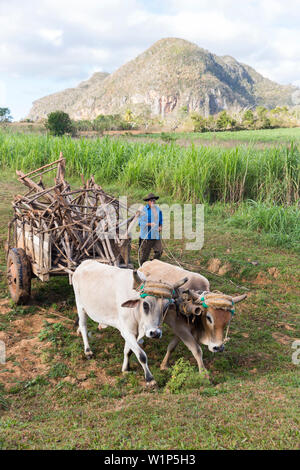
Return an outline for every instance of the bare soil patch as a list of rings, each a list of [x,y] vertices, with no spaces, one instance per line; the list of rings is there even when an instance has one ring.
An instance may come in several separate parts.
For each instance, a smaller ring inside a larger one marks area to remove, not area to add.
[[[49,346],[49,343],[43,343],[38,339],[38,334],[42,328],[45,318],[39,314],[36,314],[13,321],[8,331],[4,332],[0,332],[0,339],[5,342],[7,360],[5,364],[1,366],[0,373],[0,381],[7,390],[18,381],[24,381],[32,379],[47,372],[49,366],[41,361],[41,353]],[[54,322],[50,317],[47,321]]]
[[[46,321],[49,323],[63,323],[66,328],[73,329],[73,321],[69,322],[70,318],[53,318],[41,313],[31,315],[27,315],[23,318],[19,318],[13,321],[7,331],[0,331],[0,340],[4,341],[6,346],[6,354],[7,360],[5,364],[0,366],[0,382],[7,391],[18,382],[25,382],[33,379],[40,375],[44,375],[48,373],[53,363],[50,363],[45,360],[45,354],[51,346],[50,342],[41,341],[38,336]],[[76,384],[83,389],[91,389],[102,384],[108,384],[113,385],[116,380],[105,373],[105,370],[100,367],[95,359],[87,361],[83,355],[76,360],[76,367],[72,366],[71,360],[61,359],[59,355],[55,358],[58,362],[62,361],[69,367],[72,372],[72,376],[68,376],[64,378],[52,379],[51,382],[56,383],[61,380],[72,384]],[[5,314],[10,311],[8,300],[4,299],[1,302],[1,313]],[[74,328],[74,340],[77,332]],[[50,308],[47,315],[51,314]]]

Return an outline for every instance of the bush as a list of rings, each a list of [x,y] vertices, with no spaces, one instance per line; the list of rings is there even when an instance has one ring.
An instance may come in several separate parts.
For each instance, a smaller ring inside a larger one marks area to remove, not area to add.
[[[219,115],[216,122],[216,125],[219,130],[226,130],[234,128],[236,124],[236,122],[233,118],[229,116],[225,110],[219,114]]]
[[[194,112],[191,114],[191,118],[194,125],[194,132],[205,132],[207,129],[207,122],[205,118],[199,114]]]
[[[104,131],[115,130],[128,130],[132,129],[132,125],[131,123],[124,120],[122,118],[119,114],[114,114],[116,115],[100,115],[95,119],[93,124],[96,131],[100,129]]]
[[[255,121],[253,112],[249,108],[244,114],[242,120],[243,124],[246,128],[250,128],[254,126]]]
[[[205,371],[201,374],[188,362],[181,357],[175,364],[172,369],[172,375],[170,379],[165,386],[165,390],[171,393],[176,394],[182,391],[192,389],[197,389],[204,385],[209,385],[209,380]]]
[[[9,108],[2,108],[1,106],[0,111],[0,122],[11,122],[12,120],[12,116],[11,116]]]
[[[169,133],[162,132],[161,135],[161,139],[165,142],[169,143],[173,142],[177,140],[177,136],[173,134]]]
[[[49,130],[51,135],[53,135],[60,136],[66,134],[64,133],[69,133],[73,134],[74,132],[74,127],[71,120],[69,115],[66,113],[62,111],[56,111],[49,114],[45,126]]]

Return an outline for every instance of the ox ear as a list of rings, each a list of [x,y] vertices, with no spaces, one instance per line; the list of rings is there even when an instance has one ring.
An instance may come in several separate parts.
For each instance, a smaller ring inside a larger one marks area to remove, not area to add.
[[[140,301],[140,299],[131,299],[126,301],[121,304],[121,307],[131,308],[135,308]]]

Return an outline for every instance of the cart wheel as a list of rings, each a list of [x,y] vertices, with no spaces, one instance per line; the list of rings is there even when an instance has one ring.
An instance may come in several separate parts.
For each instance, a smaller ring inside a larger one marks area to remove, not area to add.
[[[11,248],[8,254],[7,263],[7,277],[9,290],[13,301],[18,304],[25,304],[29,300],[31,292],[31,267],[30,262],[24,250],[20,248]]]

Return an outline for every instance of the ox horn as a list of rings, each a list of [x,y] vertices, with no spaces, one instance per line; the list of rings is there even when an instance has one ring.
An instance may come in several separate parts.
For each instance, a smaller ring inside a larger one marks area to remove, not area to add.
[[[177,282],[173,285],[173,289],[176,289],[180,287],[188,281],[188,277],[186,277]]]
[[[140,275],[137,270],[133,270],[134,287],[134,288],[138,286],[145,281],[145,277],[144,280]]]
[[[198,301],[200,297],[200,293],[199,295],[195,290],[189,289],[186,291],[185,291],[192,299],[194,301]]]
[[[237,303],[245,299],[246,297],[247,299],[247,294],[242,294],[242,295],[234,297],[232,297],[232,301],[235,303]]]

